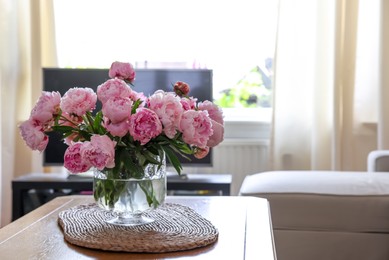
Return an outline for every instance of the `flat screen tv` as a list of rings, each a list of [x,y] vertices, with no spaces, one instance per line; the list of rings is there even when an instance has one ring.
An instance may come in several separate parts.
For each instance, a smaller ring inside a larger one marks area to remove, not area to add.
[[[150,95],[159,89],[167,91],[172,91],[172,85],[177,81],[183,81],[188,83],[191,87],[190,96],[194,96],[200,101],[208,100],[212,101],[212,70],[202,69],[136,69],[136,77],[134,83],[133,89],[138,92],[143,92],[146,96]],[[43,91],[57,91],[63,95],[69,89],[73,87],[88,87],[96,91],[97,87],[109,79],[108,74],[108,69],[77,69],[55,68],[43,68]],[[64,153],[67,147],[63,142],[60,135],[56,133],[49,133],[49,142],[43,154],[43,166],[62,166],[64,162]],[[201,160],[193,158],[189,161],[187,159],[179,157],[183,167],[212,167],[212,148],[208,155]],[[101,109],[101,104],[98,100],[97,110]]]

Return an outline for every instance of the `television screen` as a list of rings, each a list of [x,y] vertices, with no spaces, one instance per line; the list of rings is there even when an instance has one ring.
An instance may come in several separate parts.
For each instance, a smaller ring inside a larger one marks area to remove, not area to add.
[[[202,69],[136,69],[136,77],[132,89],[138,92],[143,92],[146,96],[150,95],[159,89],[167,91],[172,91],[173,85],[176,81],[183,81],[189,84],[191,89],[189,95],[198,99],[198,101],[213,100],[212,93],[212,70]],[[63,95],[69,89],[73,87],[88,87],[96,91],[97,87],[109,79],[108,74],[108,69],[77,69],[55,68],[43,68],[43,91],[57,91]],[[64,153],[67,147],[63,142],[60,135],[56,133],[49,133],[49,142],[43,156],[43,166],[62,166]],[[212,166],[212,148],[209,154],[201,160],[193,158],[189,161],[184,158],[180,158],[183,167],[191,166],[199,167],[204,166],[208,167]],[[99,101],[97,107],[98,110],[102,107]]]

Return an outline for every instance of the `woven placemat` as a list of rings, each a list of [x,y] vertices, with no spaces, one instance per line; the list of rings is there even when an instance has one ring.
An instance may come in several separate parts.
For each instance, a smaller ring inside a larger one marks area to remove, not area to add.
[[[81,205],[60,212],[58,221],[64,233],[65,240],[72,244],[89,248],[113,251],[159,253],[187,250],[205,246],[216,242],[218,237],[218,232],[211,222],[204,218],[192,209],[186,206],[170,203],[166,203],[162,205],[155,210],[145,212],[144,215],[152,218],[156,221],[146,225],[129,227],[119,226],[108,224],[104,220],[114,217],[113,213],[100,208],[94,203]]]

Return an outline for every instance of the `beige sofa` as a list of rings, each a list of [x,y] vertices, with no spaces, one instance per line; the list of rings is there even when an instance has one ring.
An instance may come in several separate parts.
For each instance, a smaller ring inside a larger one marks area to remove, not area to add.
[[[279,260],[318,260],[325,259],[334,260],[339,259],[368,260],[389,259],[389,172],[377,172],[387,169],[385,165],[389,166],[389,151],[375,151],[368,155],[368,172],[305,171],[272,171],[255,174],[246,177],[240,189],[240,196],[254,196],[268,198],[270,205],[276,251]]]

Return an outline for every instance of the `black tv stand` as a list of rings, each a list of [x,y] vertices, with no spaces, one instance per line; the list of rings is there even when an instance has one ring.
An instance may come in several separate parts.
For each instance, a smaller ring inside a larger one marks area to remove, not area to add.
[[[80,194],[90,194],[93,189],[93,182],[92,178],[75,176],[71,177],[65,176],[62,178],[58,177],[50,178],[50,174],[46,174],[34,175],[30,174],[17,178],[12,181],[12,193],[13,199],[12,220],[15,220],[27,213],[24,209],[25,208],[24,201],[27,193],[32,190],[51,190],[51,195],[49,199],[62,195],[60,194],[65,190],[70,193],[61,194],[63,195]],[[208,195],[219,195],[226,196],[230,195],[231,179],[231,175],[227,174],[185,174],[181,175],[172,175],[167,178],[167,185],[168,195],[199,195],[203,194]],[[183,192],[187,192],[189,194],[184,194]]]

